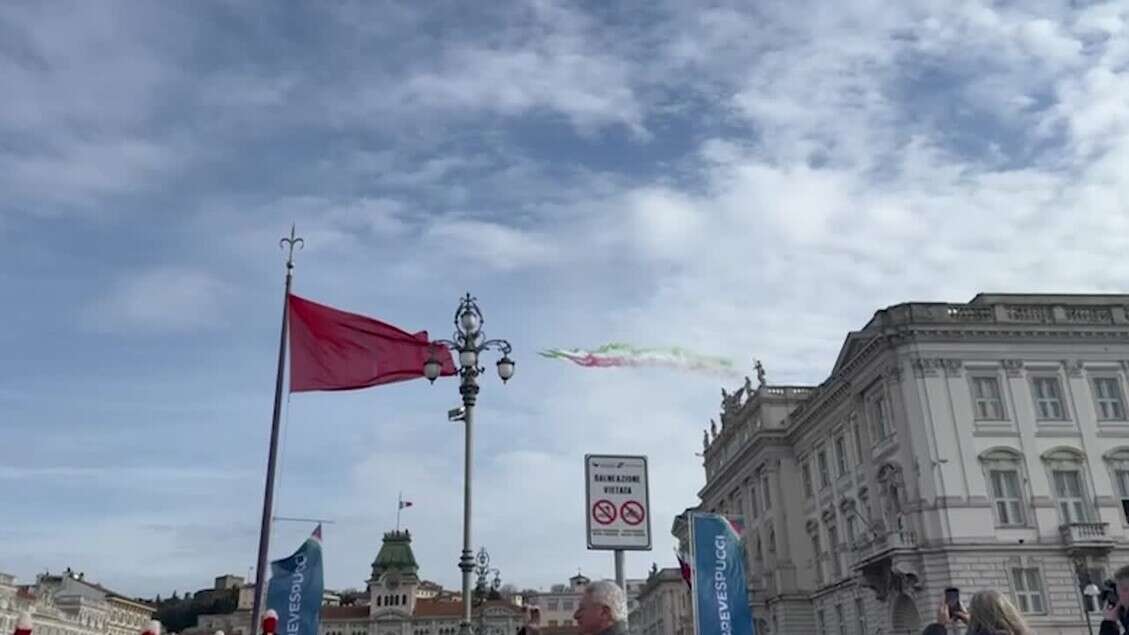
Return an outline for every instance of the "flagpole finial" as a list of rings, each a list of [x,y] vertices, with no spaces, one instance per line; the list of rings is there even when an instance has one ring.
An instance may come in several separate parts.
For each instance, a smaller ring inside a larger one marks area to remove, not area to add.
[[[283,237],[280,241],[280,248],[287,250],[287,256],[286,265],[288,272],[293,269],[293,254],[296,246],[300,250],[304,248],[304,240],[300,237],[296,236],[296,227],[293,222],[291,228],[289,237]]]

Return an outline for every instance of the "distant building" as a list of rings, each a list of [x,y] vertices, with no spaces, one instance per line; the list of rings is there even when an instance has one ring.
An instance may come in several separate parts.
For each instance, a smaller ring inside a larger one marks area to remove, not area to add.
[[[573,616],[586,589],[592,581],[579,573],[570,578],[568,585],[560,584],[551,586],[549,591],[526,591],[524,600],[527,606],[539,608],[541,614],[541,624],[545,627],[575,627]],[[625,583],[629,614],[636,604],[636,597],[646,581],[638,579],[626,579]]]
[[[569,579],[569,585],[559,584],[551,586],[549,591],[545,592],[538,591],[525,598],[527,606],[537,607],[541,615],[541,624],[546,627],[566,627],[574,625],[573,615],[589,583],[590,579],[578,573]]]
[[[630,613],[629,624],[631,632],[641,635],[693,635],[691,599],[690,592],[678,568],[655,568],[642,584],[637,597],[636,608]]]
[[[83,573],[75,573],[69,569],[61,575],[41,574],[31,585],[17,585],[13,576],[0,573],[0,633],[9,633],[13,631],[20,612],[27,611],[32,614],[34,635],[137,635],[149,624],[155,609],[147,603],[124,596],[95,583],[86,580]]]
[[[341,605],[338,594],[330,593],[330,600],[323,604],[319,635],[457,635],[463,614],[461,597],[445,590],[438,584],[420,579],[408,530],[385,533],[378,555],[372,564],[372,573],[367,583],[367,594],[348,605]],[[506,601],[488,601],[474,608],[473,619],[476,630],[481,626],[483,635],[512,635],[523,622],[522,608]],[[216,630],[224,630],[227,635],[250,635],[250,612],[241,606],[239,610],[227,615],[200,615],[197,627],[185,631],[182,635],[210,635]],[[253,599],[253,590],[248,595]]]

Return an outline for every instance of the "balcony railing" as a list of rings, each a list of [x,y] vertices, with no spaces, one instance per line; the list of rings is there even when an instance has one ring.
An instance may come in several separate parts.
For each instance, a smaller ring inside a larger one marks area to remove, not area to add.
[[[908,530],[898,530],[875,536],[868,536],[854,543],[849,557],[851,567],[855,568],[868,561],[872,560],[886,552],[905,549],[912,549],[918,547],[915,533]]]
[[[1112,547],[1113,539],[1107,532],[1108,523],[1100,522],[1077,522],[1060,525],[1060,532],[1064,545],[1068,547]]]

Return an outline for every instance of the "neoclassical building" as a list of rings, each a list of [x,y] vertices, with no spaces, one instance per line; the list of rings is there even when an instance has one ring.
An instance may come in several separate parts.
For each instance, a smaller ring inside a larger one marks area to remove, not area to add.
[[[34,635],[138,635],[148,626],[155,609],[146,603],[123,596],[86,579],[84,574],[68,570],[55,576],[47,573],[38,576],[34,584],[18,585],[12,575],[0,573],[0,634],[13,632],[20,612],[27,611],[32,615]]]
[[[772,386],[759,366],[756,386],[749,379],[732,394],[724,391],[721,421],[704,438],[705,485],[697,509],[744,516],[751,603],[763,633],[918,633],[930,619],[945,587],[958,586],[965,598],[987,587],[1008,593],[1039,634],[1077,634],[1085,627],[1080,585],[1103,578],[1129,562],[1129,422],[1126,393],[1129,376],[1129,295],[1048,295],[980,294],[966,304],[910,303],[880,309],[864,327],[848,334],[829,376],[818,386]],[[677,518],[672,533],[685,541],[685,517]]]
[[[693,635],[694,631],[692,616],[690,592],[678,568],[667,568],[659,569],[654,566],[639,590],[636,607],[630,612],[629,624],[631,633],[639,635]]]
[[[367,583],[369,597],[366,605],[342,606],[323,606],[319,635],[457,635],[462,617],[462,603],[458,600],[445,598],[426,589],[421,594],[418,567],[411,548],[411,537],[408,531],[385,532],[382,546],[372,566],[372,574]],[[523,622],[522,608],[506,601],[486,601],[473,610],[473,623],[482,635],[512,635]]]

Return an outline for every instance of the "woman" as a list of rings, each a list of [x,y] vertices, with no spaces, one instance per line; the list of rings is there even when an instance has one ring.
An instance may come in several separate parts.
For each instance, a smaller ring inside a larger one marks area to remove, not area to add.
[[[943,600],[938,610],[937,622],[926,628],[923,635],[931,635],[935,633],[944,633],[946,625],[957,620],[964,621],[967,625],[966,635],[1034,635],[1014,605],[1005,596],[994,590],[976,592],[972,597],[967,612],[961,611],[954,615],[950,613],[948,606]]]

